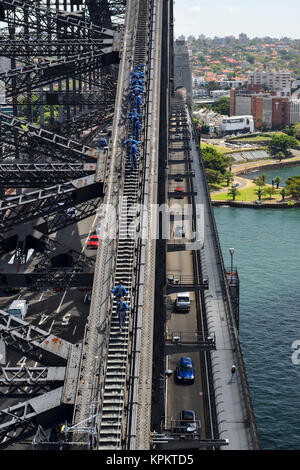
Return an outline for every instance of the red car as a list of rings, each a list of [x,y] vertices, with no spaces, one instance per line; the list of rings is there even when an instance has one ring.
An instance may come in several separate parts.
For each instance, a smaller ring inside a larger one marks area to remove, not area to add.
[[[99,239],[98,235],[91,235],[88,241],[88,247],[91,248],[96,248],[94,249],[98,248],[99,243]]]
[[[183,193],[184,191],[182,186],[177,186],[175,189],[175,198],[179,199],[183,199],[184,198]]]

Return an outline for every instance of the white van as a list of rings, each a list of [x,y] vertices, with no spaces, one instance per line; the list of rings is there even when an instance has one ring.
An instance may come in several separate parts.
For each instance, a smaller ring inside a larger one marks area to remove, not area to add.
[[[189,311],[190,309],[190,293],[188,292],[184,292],[182,293],[178,293],[177,296],[175,303],[176,310],[181,311]]]
[[[8,313],[24,320],[27,314],[28,308],[28,302],[25,300],[14,300],[11,304],[9,308]]]

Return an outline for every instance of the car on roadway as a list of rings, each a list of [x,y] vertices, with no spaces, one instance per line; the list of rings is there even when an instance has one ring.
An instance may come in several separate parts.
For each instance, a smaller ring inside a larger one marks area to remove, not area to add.
[[[92,292],[89,292],[85,294],[84,300],[84,304],[88,304],[88,306],[91,302]]]
[[[107,140],[105,138],[101,138],[98,142],[98,145],[101,147],[103,147],[107,146]]]
[[[174,232],[174,238],[181,238],[185,237],[185,227],[183,226],[178,226],[180,225],[176,226],[175,225]]]
[[[237,188],[239,185],[239,183],[236,183],[232,185],[232,188]]]
[[[183,187],[181,186],[177,186],[174,190],[175,194],[175,198],[178,199],[183,199],[184,197],[183,193],[184,191]]]
[[[182,357],[178,363],[174,377],[175,377],[175,382],[178,384],[193,384],[195,378],[194,369],[192,361],[190,357]]]
[[[200,423],[194,410],[182,410],[180,413],[179,421],[179,425],[177,429],[176,428],[176,432],[181,433],[185,433],[195,435],[195,434],[200,435]]]
[[[91,249],[97,249],[99,245],[99,238],[97,234],[92,234],[89,238],[87,246]]]

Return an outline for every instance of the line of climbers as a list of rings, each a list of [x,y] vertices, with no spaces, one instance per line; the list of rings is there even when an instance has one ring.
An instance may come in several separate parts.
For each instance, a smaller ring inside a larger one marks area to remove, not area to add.
[[[130,306],[125,302],[124,298],[127,294],[127,291],[124,285],[122,280],[120,280],[118,285],[113,289],[110,291],[114,294],[117,301],[117,310],[116,312],[118,316],[120,332],[121,332],[123,327],[124,327],[126,316],[126,310],[130,310]]]
[[[142,97],[145,91],[144,76],[144,64],[136,66],[134,71],[131,73],[130,90],[129,95],[130,107],[130,111],[128,115],[128,119],[130,120],[130,134],[124,143],[127,149],[127,156],[133,169],[137,169],[137,158],[140,154],[138,148],[141,144],[141,141],[139,141],[139,137],[142,127],[141,123],[142,119],[142,115],[141,113],[143,104]]]

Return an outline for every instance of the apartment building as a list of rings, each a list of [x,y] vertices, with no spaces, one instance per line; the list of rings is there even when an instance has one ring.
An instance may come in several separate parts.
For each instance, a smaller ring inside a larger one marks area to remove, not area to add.
[[[271,93],[258,93],[245,90],[231,90],[230,95],[230,116],[239,115],[251,115],[253,116],[255,128],[260,129],[264,123],[268,129],[275,129],[284,127],[290,124],[290,101],[288,97],[281,97]]]
[[[286,71],[262,71],[256,70],[247,73],[248,79],[248,85],[257,85],[263,88],[274,91],[277,96],[286,97],[291,96],[291,82],[292,80],[291,73]]]

